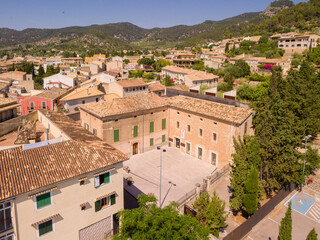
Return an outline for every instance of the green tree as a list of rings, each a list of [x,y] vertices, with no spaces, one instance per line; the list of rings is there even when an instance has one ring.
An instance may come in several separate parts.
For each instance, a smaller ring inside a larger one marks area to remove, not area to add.
[[[206,219],[206,224],[209,228],[211,233],[218,238],[219,234],[220,228],[224,228],[226,225],[225,221],[226,221],[228,215],[226,211],[225,210],[225,202],[219,198],[215,191],[207,208]]]
[[[173,86],[174,84],[174,82],[173,84],[169,76],[167,75],[164,79],[164,85],[167,86]]]
[[[122,210],[118,215],[121,220],[120,228],[120,232],[114,236],[114,239],[121,239],[125,240],[129,239],[136,240],[144,239],[148,240],[159,239],[203,239],[207,240],[208,238],[209,231],[207,227],[202,227],[200,223],[194,218],[188,215],[180,215],[176,209],[177,203],[172,203],[168,206],[161,208],[157,206],[157,200],[154,196],[140,195],[138,196],[139,208],[128,210]]]
[[[244,185],[243,208],[247,213],[247,214],[251,215],[257,210],[258,206],[259,198],[258,200],[259,194],[259,173],[256,167],[251,167],[251,169],[249,170],[247,178]]]
[[[203,192],[199,194],[199,195],[195,200],[192,206],[195,210],[196,208],[197,213],[196,217],[200,223],[204,225],[206,220],[207,213],[207,209],[210,202],[211,201],[209,193],[205,192]]]
[[[225,46],[225,53],[228,53],[229,51],[229,42],[227,42]]]
[[[289,206],[285,214],[285,216],[281,221],[279,228],[279,231],[278,240],[291,240],[292,238],[292,215],[291,217],[292,212],[291,205],[292,205],[290,201],[289,203]]]
[[[235,152],[232,156],[232,160],[230,178],[230,187],[232,191],[232,196],[230,204],[234,211],[238,212],[242,209],[244,204],[243,201],[245,192],[245,185],[248,174],[250,168],[254,167],[256,169],[260,167],[261,161],[261,151],[259,143],[255,136],[251,136],[245,135],[243,139],[239,138],[238,141],[234,138],[234,144]]]
[[[290,109],[291,102],[287,100],[286,81],[283,80],[281,76],[281,69],[274,69],[273,74],[270,80],[270,86],[267,96],[254,103],[256,114],[254,121],[255,133],[261,147],[261,157],[262,161],[261,170],[265,184],[265,188],[268,194],[275,189],[279,189],[287,185],[292,181],[296,181],[300,178],[301,170],[300,171],[301,164],[299,164],[299,154],[296,148],[301,142],[301,138],[299,135],[299,127],[296,122],[297,118]]]
[[[40,65],[38,71],[38,77],[43,77],[43,76],[45,73],[44,69],[42,65]]]
[[[155,62],[153,58],[152,59],[148,58],[142,58],[138,60],[138,64],[140,65],[141,64],[145,65],[152,66],[154,62]]]
[[[124,59],[124,63],[127,64],[131,61],[128,59]]]
[[[250,72],[250,67],[244,60],[240,59],[241,60],[237,60],[235,63],[235,66],[240,68],[241,70],[241,77],[248,76],[249,76],[251,71]]]
[[[215,235],[217,237],[219,237],[219,233],[220,229],[226,226],[225,222],[227,218],[228,214],[225,210],[225,202],[219,198],[215,191],[212,197],[206,192],[203,192],[196,198],[194,203],[193,204],[193,208],[197,210],[197,214],[196,217],[200,222],[203,225],[207,225],[209,228],[211,233]]]
[[[313,228],[309,233],[306,239],[307,240],[318,240],[318,237],[316,236],[318,236],[315,230],[315,228]]]
[[[233,34],[229,31],[227,29],[224,33],[225,38],[227,39],[231,39],[233,36]]]

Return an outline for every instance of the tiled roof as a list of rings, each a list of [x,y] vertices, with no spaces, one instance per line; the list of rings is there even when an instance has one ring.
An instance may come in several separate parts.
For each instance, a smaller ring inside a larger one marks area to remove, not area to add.
[[[210,80],[210,79],[219,78],[219,76],[209,73],[202,71],[195,70],[191,69],[182,68],[173,66],[165,66],[167,67],[163,67],[162,70],[166,70],[175,73],[185,74],[193,81]]]
[[[104,93],[96,88],[95,87],[83,86],[79,88],[77,88],[69,94],[60,99],[62,100],[60,101],[66,101],[91,97],[104,95]]]
[[[156,83],[149,84],[148,87],[151,92],[158,91],[163,91],[165,90],[165,86],[160,83],[156,82]]]
[[[13,99],[7,98],[0,98],[0,108],[10,105],[18,103],[17,102],[17,101]]]
[[[251,114],[252,114],[252,110],[250,108],[238,107],[217,103],[209,101],[196,98],[188,97],[179,95],[174,97],[168,98],[167,99],[169,106],[179,109],[194,112],[211,117],[233,123],[240,124]]]
[[[91,103],[80,106],[80,108],[97,116],[101,118],[114,115],[121,114],[129,113],[138,111],[151,109],[166,106],[166,101],[162,99],[156,95],[152,93],[146,94],[140,94],[126,97],[122,98],[118,98],[110,99],[96,103]]]
[[[6,199],[18,195],[65,180],[93,171],[97,170],[122,161],[126,160],[127,156],[121,153],[114,152],[94,147],[72,140],[23,151],[21,147],[0,151],[0,200]]]
[[[116,153],[125,156],[123,153],[109,145],[85,129],[73,120],[70,118],[61,113],[53,112],[55,111],[50,111],[50,116],[45,116],[48,118],[59,128],[73,140],[84,143],[86,145],[102,149],[107,151]],[[42,114],[46,114],[47,110],[41,110]]]
[[[135,87],[146,86],[148,85],[143,79],[139,78],[140,79],[135,79],[123,80],[117,81],[118,84],[125,88],[128,87]]]
[[[187,85],[183,84],[178,84],[180,85],[170,86],[166,87],[168,88],[182,91],[188,91],[189,89]]]

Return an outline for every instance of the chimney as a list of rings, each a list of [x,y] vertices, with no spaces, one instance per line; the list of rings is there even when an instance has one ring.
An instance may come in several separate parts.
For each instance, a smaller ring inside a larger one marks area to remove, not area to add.
[[[86,89],[87,97],[89,94],[89,90],[88,92],[89,88]]]

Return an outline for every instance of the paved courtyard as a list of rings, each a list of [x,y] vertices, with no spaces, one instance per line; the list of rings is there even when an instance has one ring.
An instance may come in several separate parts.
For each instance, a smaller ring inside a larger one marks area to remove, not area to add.
[[[174,148],[164,147],[168,152],[162,152],[162,179],[161,198],[164,206],[168,205],[171,201],[176,201],[194,189],[196,183],[202,184],[205,177],[210,175],[217,169],[213,165],[197,159]],[[124,178],[131,177],[133,178],[133,186],[125,186],[125,188],[131,195],[136,196],[142,192],[146,194],[153,193],[159,200],[160,166],[160,151],[156,149],[154,150],[132,156],[128,161],[124,162],[124,167],[128,167],[131,171],[128,173],[124,172]]]
[[[254,240],[259,239],[276,240],[278,236],[279,232],[279,227],[281,220],[285,215],[289,201],[293,202],[292,203],[292,224],[293,228],[292,239],[297,240],[305,239],[310,231],[314,227],[319,237],[320,233],[320,225],[319,221],[320,217],[320,200],[317,195],[311,192],[306,189],[302,192],[295,191],[294,193],[289,195],[281,204],[279,204],[275,210],[271,212],[271,214],[255,226],[246,239]]]

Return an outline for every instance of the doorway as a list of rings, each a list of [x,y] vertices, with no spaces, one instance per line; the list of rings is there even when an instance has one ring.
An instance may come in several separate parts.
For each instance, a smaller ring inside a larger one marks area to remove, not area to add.
[[[138,143],[134,143],[133,146],[133,152],[132,150],[133,154],[133,155],[138,154]]]
[[[180,148],[180,139],[179,138],[175,138],[176,142],[175,140],[175,146],[176,148]]]

